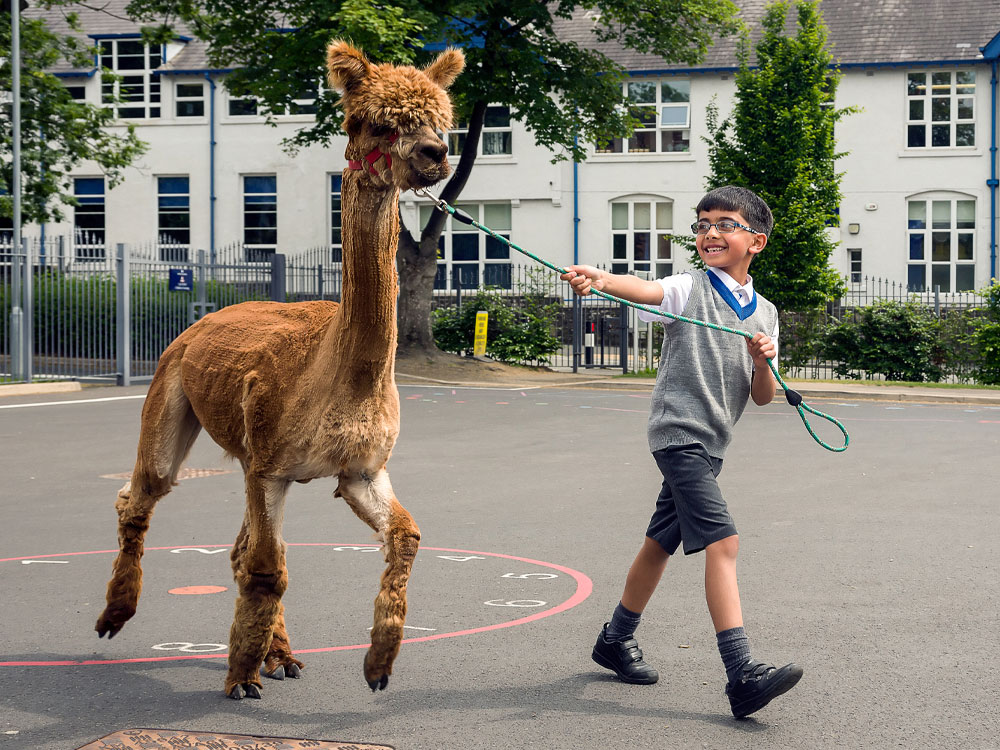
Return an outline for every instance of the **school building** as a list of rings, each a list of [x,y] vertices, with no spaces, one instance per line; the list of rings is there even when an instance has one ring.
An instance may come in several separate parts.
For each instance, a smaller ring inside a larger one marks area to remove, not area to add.
[[[833,54],[843,74],[835,104],[862,108],[837,127],[838,171],[843,172],[840,226],[829,230],[839,245],[830,263],[853,281],[869,275],[943,293],[981,288],[998,275],[998,60],[1000,56],[1000,4],[993,0],[884,0],[878,3],[826,0],[821,4]],[[117,110],[121,121],[133,124],[150,149],[127,172],[124,182],[111,190],[95,165],[82,164],[71,174],[71,188],[81,203],[62,223],[25,228],[25,235],[75,236],[73,256],[78,263],[110,251],[113,243],[162,244],[165,255],[240,243],[257,259],[277,250],[290,255],[311,248],[340,244],[340,184],[346,136],[289,156],[280,142],[312,121],[310,94],[269,124],[253,100],[233,98],[224,87],[226,72],[208,65],[205,45],[187,34],[161,49],[144,47],[137,26],[124,18],[125,0],[111,0],[104,13],[80,8],[80,22],[101,53],[93,68],[55,70],[75,97],[98,104],[104,87],[118,85],[128,101]],[[664,235],[687,231],[708,172],[705,111],[714,97],[724,116],[734,101],[736,62],[734,39],[721,40],[698,66],[677,65],[594,40],[592,16],[583,12],[558,24],[559,35],[599,49],[631,72],[624,92],[649,111],[633,137],[594,147],[585,163],[551,162],[551,153],[538,145],[505,106],[490,107],[474,172],[460,199],[462,207],[515,242],[561,265],[578,262],[663,275],[688,268],[688,257]],[[509,278],[503,266],[521,262],[462,224],[445,230],[438,280],[445,290],[459,269],[464,283]],[[400,198],[405,222],[414,230],[431,207],[408,192]],[[24,15],[46,17],[53,29],[67,30],[59,10],[30,9]],[[763,0],[740,1],[744,16],[752,23],[763,14]],[[101,64],[123,76],[119,84],[101,82]],[[453,153],[462,146],[463,132],[460,127],[446,135]]]

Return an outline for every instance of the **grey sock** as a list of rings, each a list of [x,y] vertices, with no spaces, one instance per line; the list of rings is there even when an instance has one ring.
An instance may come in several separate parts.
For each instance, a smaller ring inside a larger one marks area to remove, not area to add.
[[[626,608],[619,602],[613,614],[612,618],[605,634],[605,637],[608,642],[613,642],[625,640],[629,638],[633,635],[639,624],[641,617],[641,613],[636,613]]]
[[[741,667],[751,659],[749,643],[743,627],[737,627],[717,633],[717,641],[720,654],[723,660],[729,682],[733,683],[738,678]]]

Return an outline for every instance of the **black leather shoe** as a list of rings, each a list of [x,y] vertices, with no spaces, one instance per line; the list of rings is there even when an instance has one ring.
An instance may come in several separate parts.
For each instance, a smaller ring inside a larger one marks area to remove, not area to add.
[[[769,664],[747,662],[742,668],[736,682],[728,683],[724,691],[729,698],[733,715],[737,718],[743,718],[761,709],[773,699],[790,690],[802,677],[804,670],[793,663],[777,668]]]
[[[631,637],[623,641],[612,642],[606,641],[605,636],[609,623],[605,623],[592,652],[592,659],[599,665],[615,672],[620,680],[634,684],[652,684],[658,682],[658,672],[642,660],[642,653],[635,638]]]

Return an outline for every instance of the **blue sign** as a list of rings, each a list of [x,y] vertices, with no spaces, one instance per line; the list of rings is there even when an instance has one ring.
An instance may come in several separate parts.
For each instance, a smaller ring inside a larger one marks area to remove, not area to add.
[[[192,291],[192,274],[191,269],[169,269],[169,291]]]

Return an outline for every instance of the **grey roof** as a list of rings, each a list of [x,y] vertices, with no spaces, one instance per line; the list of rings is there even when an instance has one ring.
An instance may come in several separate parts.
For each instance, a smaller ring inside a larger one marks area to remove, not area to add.
[[[968,61],[981,59],[980,48],[989,43],[1000,31],[1000,1],[992,0],[823,0],[820,6],[835,61],[842,65],[895,65],[921,62]],[[580,11],[570,20],[557,20],[556,29],[561,38],[597,49],[630,71],[687,70],[689,66],[682,64],[669,64],[657,56],[637,53],[615,42],[598,43],[593,36],[594,22],[588,13]],[[703,62],[693,67],[697,69],[736,68],[735,39],[727,36],[710,47]],[[742,17],[759,37],[761,19],[764,13],[765,0],[737,0]]]
[[[129,19],[125,11],[129,0],[102,0],[91,7],[76,5],[46,8],[29,6],[24,12],[26,18],[43,19],[50,30],[56,33],[85,39],[92,35],[109,36],[140,33],[142,26],[147,24]],[[50,71],[60,75],[87,74],[93,72],[93,67],[82,69],[72,67],[69,63],[62,61]],[[185,24],[178,22],[173,24],[175,31],[184,38],[192,38],[189,29]],[[70,25],[66,17],[71,13],[77,16],[82,33],[74,30]],[[198,41],[198,46],[205,46]]]
[[[823,0],[820,7],[829,32],[829,39],[835,60],[842,65],[897,65],[911,63],[969,61],[981,59],[980,49],[1000,34],[1000,0]],[[661,58],[632,51],[615,42],[597,42],[592,31],[594,23],[590,13],[580,10],[570,19],[556,19],[554,27],[560,37],[598,50],[630,71],[689,70],[687,65],[666,62]],[[86,34],[106,35],[138,33],[142,25],[128,19],[125,10],[129,0],[102,0],[100,10],[72,5]],[[177,22],[174,28],[188,39],[185,48],[159,69],[164,73],[213,70],[207,58],[207,44],[192,37],[186,26]],[[732,69],[736,67],[735,39],[727,36],[710,47],[703,62],[693,69]],[[47,9],[31,7],[24,12],[26,16],[45,19],[53,31],[74,34],[65,19],[67,11],[61,7]],[[767,0],[736,0],[743,18],[759,35],[759,23]],[[74,71],[64,63],[52,71],[60,74],[89,73],[92,69]]]

